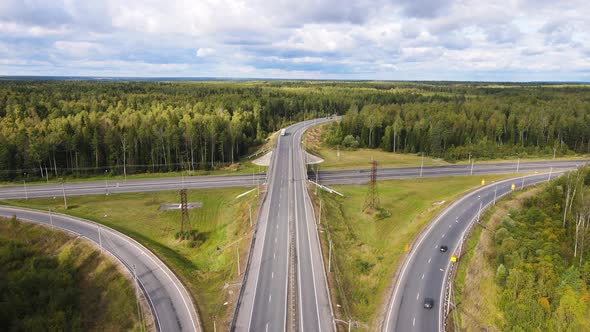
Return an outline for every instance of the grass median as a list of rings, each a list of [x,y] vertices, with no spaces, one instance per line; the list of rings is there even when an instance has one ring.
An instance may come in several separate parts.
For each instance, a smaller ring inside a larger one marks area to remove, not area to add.
[[[179,277],[187,287],[195,300],[203,323],[206,330],[213,331],[213,320],[217,320],[217,327],[223,327],[231,317],[235,299],[239,291],[239,279],[237,275],[237,250],[242,258],[242,274],[250,239],[249,204],[252,208],[252,218],[256,221],[256,190],[236,200],[236,196],[249,189],[239,188],[225,188],[227,189],[188,190],[188,202],[203,202],[203,207],[189,210],[190,223],[197,232],[190,240],[179,241],[176,234],[180,229],[180,210],[164,211],[159,210],[160,204],[169,203],[177,203],[181,200],[177,191],[162,192],[68,197],[68,210],[63,210],[63,201],[59,198],[52,198],[4,201],[4,204],[47,210],[48,209],[95,221],[125,233],[146,246],[162,259]]]
[[[400,265],[405,249],[443,208],[468,191],[481,185],[481,176],[465,176],[459,177],[379,181],[377,185],[381,209],[372,213],[363,212],[364,203],[368,190],[368,186],[337,186],[333,188],[346,196],[342,197],[320,191],[317,196],[312,194],[317,211],[319,211],[319,201],[322,200],[322,213],[320,231],[324,255],[328,255],[328,236],[332,241],[332,271],[329,276],[337,316],[345,320],[350,317],[369,330],[377,330],[379,313],[383,308],[389,295],[388,289],[392,286],[393,275]],[[514,175],[497,175],[484,177],[488,184]],[[329,258],[325,256],[326,264]]]

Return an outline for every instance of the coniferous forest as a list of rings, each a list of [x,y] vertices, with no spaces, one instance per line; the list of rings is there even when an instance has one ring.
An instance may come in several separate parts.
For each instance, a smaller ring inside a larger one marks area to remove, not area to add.
[[[583,153],[590,153],[590,88],[582,85],[559,86],[543,85],[490,85],[481,83],[407,82],[258,81],[252,82],[126,82],[80,81],[0,80],[0,180],[16,180],[23,177],[50,178],[99,174],[123,174],[180,170],[213,169],[236,162],[259,147],[270,134],[290,123],[320,116],[344,114],[342,122],[331,126],[326,136],[328,144],[350,147],[382,148],[387,151],[415,153],[422,152],[449,160],[467,159],[470,153],[475,157],[500,157],[508,155]]]

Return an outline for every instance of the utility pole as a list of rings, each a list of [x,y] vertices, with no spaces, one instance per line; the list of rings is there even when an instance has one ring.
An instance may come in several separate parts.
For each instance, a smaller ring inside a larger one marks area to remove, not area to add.
[[[520,172],[519,171],[520,158],[518,158],[517,165],[516,173]]]
[[[552,168],[551,166],[547,181],[548,183],[550,181],[552,174]]]
[[[475,160],[471,160],[471,168],[470,175],[473,175],[474,161]]]
[[[66,194],[65,189],[65,183],[66,182],[62,181],[62,189],[64,204],[64,209],[66,210],[68,209],[67,202]]]
[[[24,189],[25,195],[25,199],[28,200],[28,193],[26,184],[26,180],[23,179]]]

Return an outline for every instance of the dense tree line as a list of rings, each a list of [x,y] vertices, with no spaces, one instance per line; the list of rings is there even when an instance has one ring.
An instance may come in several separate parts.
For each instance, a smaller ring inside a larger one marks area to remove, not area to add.
[[[386,104],[438,100],[449,100],[447,96],[425,96],[415,89],[400,88],[390,82],[384,90],[382,84],[354,83],[339,85],[333,83],[311,82],[209,82],[201,83],[50,81],[26,81],[0,81],[0,179],[8,180],[28,176],[56,177],[71,174],[100,174],[106,170],[119,173],[205,168],[214,168],[221,164],[233,163],[261,143],[269,132],[275,131],[290,122],[321,115],[344,113],[352,104],[379,103]]]
[[[590,169],[585,168],[551,182],[546,189],[539,194],[527,200],[520,210],[512,210],[502,221],[494,235],[496,256],[496,282],[500,289],[500,308],[503,312],[506,326],[500,327],[507,331],[590,331],[589,306],[590,262],[587,258],[590,245]]]
[[[540,88],[516,87],[497,89],[478,87],[469,88],[461,87],[466,94],[455,95],[454,99],[449,101],[411,102],[400,104],[378,104],[352,105],[339,124],[332,124],[326,137],[327,143],[352,148],[356,147],[379,148],[394,152],[421,152],[448,160],[467,159],[470,155],[477,158],[493,158],[521,155],[562,154],[571,151],[590,154],[590,88],[574,87],[569,89],[544,87]],[[446,87],[450,92],[454,87]]]
[[[503,155],[514,153],[540,153],[554,150],[586,152],[590,147],[589,89],[583,86],[551,87],[532,85],[511,86],[439,82],[340,82],[310,81],[226,82],[117,82],[6,80],[0,82],[0,180],[12,180],[24,177],[60,177],[67,175],[169,171],[176,170],[210,169],[235,162],[261,144],[268,134],[292,122],[323,115],[346,114],[341,124],[333,127],[328,138],[329,143],[348,146],[381,147],[388,151],[423,152],[449,159],[465,158],[470,153],[477,157]]]

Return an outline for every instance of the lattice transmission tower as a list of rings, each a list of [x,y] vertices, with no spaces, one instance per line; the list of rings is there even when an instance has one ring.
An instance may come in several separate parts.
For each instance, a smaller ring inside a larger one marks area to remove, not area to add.
[[[379,199],[377,189],[377,161],[372,159],[371,163],[372,167],[371,168],[370,179],[368,185],[368,191],[363,210],[365,211],[369,209],[372,210],[376,210],[379,206]]]
[[[187,189],[181,189],[180,191],[181,205],[181,232],[182,234],[185,230],[185,226],[186,227],[186,231],[190,231],[191,229],[190,221],[188,213],[187,193]]]

